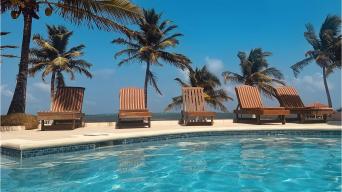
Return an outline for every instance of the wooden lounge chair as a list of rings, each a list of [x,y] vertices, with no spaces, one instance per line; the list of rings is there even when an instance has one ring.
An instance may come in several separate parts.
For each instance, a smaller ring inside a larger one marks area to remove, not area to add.
[[[275,88],[275,90],[276,96],[281,106],[284,107],[289,110],[291,114],[297,114],[297,115],[299,122],[303,123],[306,119],[307,117],[314,116],[319,116],[323,117],[324,122],[326,122],[328,116],[334,113],[333,109],[321,104],[314,104],[310,106],[305,106],[295,88],[287,86],[281,86],[283,87],[279,87]]]
[[[210,125],[213,125],[213,121],[214,117],[217,114],[214,112],[210,112],[205,110],[205,102],[204,97],[203,88],[199,87],[183,87],[182,89],[183,109],[181,114],[182,116],[180,123],[182,123],[185,125],[189,125],[190,123],[197,124],[202,124],[204,125],[209,124],[208,123],[206,118],[210,118]]]
[[[239,122],[242,118],[239,118],[239,114],[252,114],[256,115],[256,120],[257,124],[261,124],[261,120],[260,119],[261,115],[272,116],[279,116],[282,124],[286,124],[285,115],[289,114],[290,112],[283,107],[265,107],[263,106],[260,94],[257,88],[252,86],[242,85],[244,86],[239,86],[235,88],[236,93],[238,101],[238,106],[236,110],[233,111],[236,115],[236,117],[235,122]]]
[[[45,130],[49,127],[50,128],[59,128],[61,129],[83,127],[84,125],[83,119],[84,115],[82,112],[82,108],[84,93],[85,88],[81,87],[60,87],[57,91],[54,98],[53,103],[52,101],[51,111],[47,112],[37,112],[38,120],[41,121],[41,130]],[[45,126],[45,120],[54,121],[50,126]]]
[[[135,123],[138,121],[139,125],[141,122],[143,125],[147,125],[149,128],[151,125],[151,119],[152,115],[151,114],[145,106],[145,101],[144,90],[139,88],[124,88],[120,90],[119,98],[120,102],[120,108],[118,116],[117,128],[119,128],[123,122],[127,122]]]

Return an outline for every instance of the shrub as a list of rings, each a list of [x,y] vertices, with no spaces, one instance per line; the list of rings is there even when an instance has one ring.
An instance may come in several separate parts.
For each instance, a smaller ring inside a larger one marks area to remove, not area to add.
[[[34,129],[38,128],[39,123],[37,118],[36,116],[22,113],[15,113],[7,115],[2,115],[1,118],[1,126],[25,126],[26,131],[27,130]]]

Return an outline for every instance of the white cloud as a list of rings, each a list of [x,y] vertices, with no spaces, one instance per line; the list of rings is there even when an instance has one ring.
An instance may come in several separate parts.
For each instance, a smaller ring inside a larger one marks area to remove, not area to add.
[[[44,92],[48,92],[49,94],[50,90],[50,85],[48,83],[40,82],[37,82],[33,83],[33,88],[35,88],[39,90]]]
[[[292,79],[291,84],[297,88],[298,90],[302,89],[306,91],[314,93],[314,92],[321,91],[325,91],[324,83],[323,80],[322,75],[318,73],[316,73],[312,75],[305,75],[305,76]],[[334,89],[334,85],[329,81],[328,82],[328,86],[330,91],[332,91]]]
[[[226,85],[226,86],[222,88],[227,92],[229,96],[234,97],[235,95],[235,93],[234,86],[230,85]]]
[[[180,79],[184,80],[185,81],[189,81],[189,70],[187,69],[184,70],[178,69],[178,71],[180,75]]]
[[[224,65],[222,60],[214,58],[207,57],[206,56],[205,61],[206,64],[205,64],[210,72],[217,74],[221,74],[224,68]]]
[[[0,85],[0,94],[7,97],[12,97],[13,95],[13,91],[10,90],[6,84],[2,84],[4,85]]]

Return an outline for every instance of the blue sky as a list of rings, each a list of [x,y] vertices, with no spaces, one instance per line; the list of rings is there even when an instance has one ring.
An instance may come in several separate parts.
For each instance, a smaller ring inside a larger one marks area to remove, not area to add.
[[[163,19],[169,19],[179,26],[177,31],[185,35],[180,40],[180,44],[174,51],[184,54],[192,60],[193,66],[201,67],[206,64],[212,72],[219,75],[225,70],[240,72],[237,55],[238,51],[248,52],[253,48],[260,47],[274,54],[269,58],[269,63],[283,72],[289,85],[295,86],[299,91],[305,103],[319,102],[327,103],[320,68],[314,63],[307,67],[296,80],[289,66],[304,58],[305,52],[311,48],[304,38],[305,24],[311,22],[317,31],[328,14],[341,14],[341,0],[260,0],[256,1],[248,0],[213,0],[209,1],[181,0],[134,0],[133,2],[144,8],[154,8],[159,12],[163,12]],[[123,47],[109,43],[121,34],[113,32],[107,32],[96,30],[90,30],[83,26],[75,26],[57,16],[43,17],[33,23],[33,34],[39,33],[46,37],[46,24],[64,25],[74,32],[69,45],[74,46],[82,43],[86,45],[84,59],[93,64],[91,70],[95,76],[92,80],[78,75],[74,81],[67,80],[67,85],[86,87],[85,99],[83,107],[86,114],[114,113],[118,111],[118,92],[120,88],[129,86],[143,87],[144,73],[144,66],[138,63],[133,63],[125,66],[117,67],[118,60],[114,60],[114,53]],[[183,78],[185,74],[173,67],[166,64],[162,67],[156,67],[152,69],[158,76],[158,81],[163,95],[159,96],[150,88],[149,93],[149,102],[150,110],[154,112],[161,112],[174,96],[180,95],[180,88],[173,79],[177,77]],[[39,74],[28,80],[27,105],[27,113],[34,113],[43,110],[49,110],[49,84],[43,84]],[[4,59],[1,65],[1,114],[6,113],[15,87],[15,80],[18,68],[19,59]],[[21,44],[22,28],[23,23],[22,18],[15,20],[10,19],[10,13],[2,14],[1,31],[8,31],[12,33],[2,39],[2,44]],[[341,104],[341,72],[337,71],[328,78],[334,107],[338,108]],[[222,86],[227,90],[229,95],[235,98],[233,90],[234,84],[227,84]],[[231,112],[236,106],[236,98],[235,101],[226,104]],[[266,104],[275,105],[279,104],[274,101],[265,100]],[[11,52],[20,55],[20,49]]]

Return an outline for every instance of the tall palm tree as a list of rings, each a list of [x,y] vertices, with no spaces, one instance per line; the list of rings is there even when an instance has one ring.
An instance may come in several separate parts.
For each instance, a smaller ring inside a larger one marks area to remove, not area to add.
[[[138,20],[139,31],[132,31],[129,33],[125,33],[126,38],[118,38],[113,40],[112,43],[126,46],[126,48],[116,53],[115,58],[125,54],[127,57],[119,62],[119,66],[135,61],[140,63],[144,62],[146,65],[145,79],[144,84],[145,104],[147,108],[147,87],[149,82],[159,94],[162,94],[157,84],[157,80],[155,75],[151,69],[151,65],[163,66],[161,62],[165,62],[183,70],[189,67],[191,61],[185,56],[181,54],[171,52],[167,52],[169,48],[174,47],[179,44],[178,37],[183,35],[179,33],[169,34],[178,26],[174,25],[168,25],[172,22],[168,20],[161,22],[161,14],[157,14],[154,9],[149,10],[143,10],[144,18]]]
[[[98,27],[96,28],[107,30],[118,30],[125,31],[125,27],[117,22],[130,21],[140,17],[140,9],[134,5],[128,0],[110,0],[106,1],[100,0],[45,0],[41,1],[35,0],[1,0],[1,14],[10,11],[13,19],[17,19],[21,14],[24,19],[23,34],[21,50],[21,54],[15,90],[8,112],[8,114],[13,113],[24,113],[26,106],[26,93],[28,69],[29,49],[33,19],[39,19],[39,11],[45,8],[45,15],[48,16],[55,12],[65,19],[77,25],[85,24],[88,28]]]
[[[18,58],[18,57],[12,54],[5,54],[1,52],[5,49],[13,49],[18,48],[17,46],[13,45],[1,45],[0,48],[1,53],[0,56],[0,65],[2,62],[2,58],[6,57],[7,58]],[[9,34],[11,32],[0,32],[0,36],[4,36]]]
[[[223,89],[220,88],[221,84],[219,78],[212,73],[208,71],[206,65],[200,69],[198,67],[194,70],[189,67],[188,77],[188,81],[184,81],[179,78],[175,78],[175,82],[176,81],[183,87],[203,87],[205,95],[205,102],[210,106],[216,109],[218,109],[224,112],[228,111],[224,104],[227,100],[232,100],[232,98],[228,96],[227,92]],[[182,104],[182,96],[179,96],[172,98],[172,102],[166,107],[165,111],[169,111],[175,108],[180,108]]]
[[[310,23],[306,25],[307,30],[304,34],[304,36],[309,43],[313,49],[306,52],[306,58],[291,66],[295,76],[297,77],[300,72],[306,66],[314,61],[315,61],[318,66],[322,68],[323,80],[328,102],[329,107],[332,107],[332,103],[327,81],[327,76],[332,73],[336,69],[341,69],[341,36],[340,32],[341,22],[341,18],[338,16],[332,16],[328,15],[322,25],[320,30],[319,37],[317,37],[314,28]]]
[[[257,49],[252,49],[248,55],[244,52],[239,52],[237,56],[240,60],[241,75],[233,72],[227,71],[222,73],[224,78],[225,82],[231,81],[232,82],[239,83],[252,86],[256,86],[263,94],[269,98],[271,98],[275,95],[273,85],[280,84],[285,85],[283,74],[279,70],[274,67],[270,67],[266,57],[272,56],[270,52],[265,52],[260,48],[255,48]]]
[[[84,60],[79,59],[83,54],[84,45],[80,45],[67,49],[67,45],[71,36],[73,33],[62,26],[51,26],[47,25],[48,34],[48,38],[46,40],[38,34],[34,35],[33,39],[37,46],[37,48],[32,48],[30,51],[30,57],[29,61],[33,66],[29,70],[29,74],[33,76],[38,72],[42,71],[42,80],[45,81],[45,77],[51,73],[51,101],[53,100],[55,93],[55,89],[59,87],[65,86],[64,76],[63,73],[69,74],[72,80],[75,78],[75,73],[85,74],[84,75],[89,78],[92,78],[92,74],[88,70],[92,65]]]

